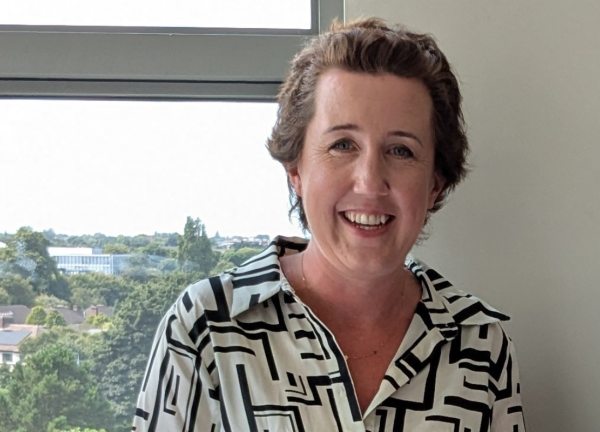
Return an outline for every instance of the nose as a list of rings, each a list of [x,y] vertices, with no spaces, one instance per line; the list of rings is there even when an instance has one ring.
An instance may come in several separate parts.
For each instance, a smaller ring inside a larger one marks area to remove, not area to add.
[[[362,153],[355,161],[354,182],[354,192],[360,195],[375,196],[384,196],[388,194],[390,189],[388,179],[388,175],[386,166],[382,156],[378,151],[369,150]]]

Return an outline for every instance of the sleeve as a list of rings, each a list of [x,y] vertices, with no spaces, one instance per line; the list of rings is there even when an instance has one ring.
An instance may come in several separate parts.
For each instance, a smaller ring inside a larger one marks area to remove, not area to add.
[[[506,335],[508,342],[508,354],[502,375],[494,392],[496,396],[493,406],[492,413],[491,432],[525,432],[525,427],[521,396],[521,389],[518,366],[514,344]]]
[[[156,334],[138,400],[132,430],[136,432],[173,431],[208,432],[220,430],[221,422],[219,396],[207,367],[189,333],[178,316],[175,304],[162,320]]]

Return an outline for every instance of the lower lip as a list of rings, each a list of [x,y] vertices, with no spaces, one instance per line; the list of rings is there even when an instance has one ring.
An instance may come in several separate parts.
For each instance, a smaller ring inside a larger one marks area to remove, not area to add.
[[[339,216],[347,226],[351,228],[353,232],[362,237],[369,238],[378,237],[385,234],[390,230],[390,226],[395,220],[392,220],[383,225],[375,226],[371,228],[364,229],[356,225],[348,220],[343,214],[339,214]]]

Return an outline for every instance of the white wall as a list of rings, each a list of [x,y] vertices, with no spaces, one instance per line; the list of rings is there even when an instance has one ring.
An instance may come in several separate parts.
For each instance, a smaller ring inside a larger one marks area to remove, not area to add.
[[[428,0],[346,0],[346,18],[375,15],[435,35],[461,78],[471,145],[473,171],[466,183],[458,189],[449,205],[433,218],[430,240],[416,253],[458,285],[482,297],[514,318],[507,328],[517,346],[523,389],[528,432],[596,432],[600,430],[600,190],[600,2],[547,0]]]

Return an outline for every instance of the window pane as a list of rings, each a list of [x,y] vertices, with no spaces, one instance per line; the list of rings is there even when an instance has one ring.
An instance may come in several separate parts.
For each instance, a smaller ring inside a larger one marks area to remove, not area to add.
[[[0,231],[15,232],[19,227],[29,226],[37,230],[52,229],[57,233],[82,234],[134,235],[181,231],[187,215],[200,217],[212,236],[217,230],[222,235],[241,235],[299,233],[287,220],[287,186],[283,168],[269,157],[264,145],[276,118],[276,104],[265,103],[94,101],[38,100],[0,100],[0,177],[3,209],[0,213]]]
[[[263,249],[276,234],[301,235],[287,219],[287,183],[283,168],[269,157],[264,144],[275,120],[276,104],[240,103],[31,100],[0,100],[0,183],[2,187],[0,218],[0,345],[3,350],[0,378],[3,412],[1,430],[48,430],[51,424],[60,429],[129,430],[155,330],[162,316],[187,284],[236,266]],[[21,416],[22,412],[35,412],[35,416]]]
[[[149,0],[145,1],[135,0],[97,0],[91,1],[69,0],[10,0],[3,2],[0,24],[11,25],[56,25],[79,26],[99,26],[200,27],[310,29],[311,25],[311,0],[174,0],[167,1]]]

